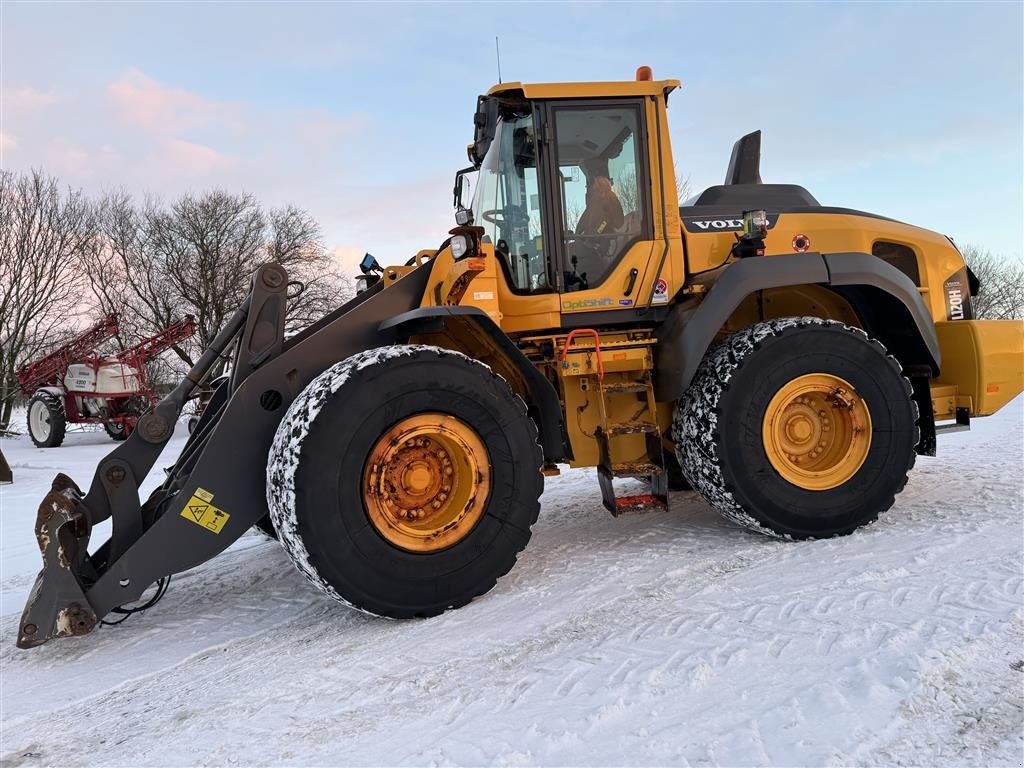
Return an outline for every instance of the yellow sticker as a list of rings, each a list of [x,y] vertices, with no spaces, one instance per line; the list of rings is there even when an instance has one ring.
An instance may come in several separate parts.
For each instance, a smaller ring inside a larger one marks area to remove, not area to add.
[[[212,505],[213,494],[198,487],[194,494],[185,506],[181,513],[182,517],[202,527],[215,533],[220,533],[230,516],[228,513]]]

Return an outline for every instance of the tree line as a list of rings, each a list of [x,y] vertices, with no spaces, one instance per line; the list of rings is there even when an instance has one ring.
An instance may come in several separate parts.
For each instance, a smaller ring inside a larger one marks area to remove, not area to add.
[[[247,294],[252,273],[260,265],[273,260],[286,265],[290,279],[304,283],[304,291],[288,301],[288,326],[293,329],[306,325],[353,295],[351,281],[342,273],[324,245],[320,225],[309,213],[293,205],[267,209],[251,194],[218,189],[181,196],[169,202],[150,196],[138,199],[121,189],[93,198],[78,190],[62,188],[57,179],[38,170],[22,173],[0,170],[0,434],[8,429],[13,407],[20,395],[15,373],[22,365],[50,351],[110,311],[118,313],[120,332],[112,343],[123,350],[191,313],[196,319],[196,335],[172,348],[161,364],[178,370],[191,366]]]

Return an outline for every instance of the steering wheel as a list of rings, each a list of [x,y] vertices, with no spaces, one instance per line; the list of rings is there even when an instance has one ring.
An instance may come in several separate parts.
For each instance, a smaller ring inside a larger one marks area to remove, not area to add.
[[[490,223],[499,226],[504,226],[505,222],[505,214],[504,210],[498,209],[489,209],[481,212],[481,218]],[[499,214],[501,218],[496,218]]]

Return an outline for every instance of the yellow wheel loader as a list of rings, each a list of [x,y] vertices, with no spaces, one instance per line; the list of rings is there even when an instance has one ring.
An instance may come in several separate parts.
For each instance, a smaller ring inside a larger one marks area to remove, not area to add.
[[[510,569],[529,539],[546,476],[558,475],[558,465],[596,467],[603,505],[615,515],[667,506],[669,489],[691,487],[731,520],[767,535],[795,539],[847,535],[891,507],[918,455],[934,455],[937,435],[995,412],[1023,390],[1023,323],[973,319],[971,299],[980,287],[950,238],[874,214],[822,205],[802,186],[761,183],[759,133],[744,136],[734,149],[725,180],[680,208],[665,108],[678,80],[656,80],[642,67],[631,82],[496,85],[476,102],[469,167],[455,174],[455,226],[441,245],[388,268],[367,257],[356,297],[293,337],[283,334],[289,278],[277,263],[257,270],[249,296],[183,381],[101,462],[86,492],[61,474],[39,508],[36,531],[44,562],[21,619],[17,645],[31,648],[53,637],[86,634],[101,620],[120,620],[160,598],[171,576],[211,559],[254,525],[276,533],[294,565],[320,590],[365,612],[396,618],[436,615],[485,593]],[[183,408],[225,355],[232,363],[160,488],[141,501],[138,489],[170,437]],[[89,552],[90,530],[112,517],[111,539]]]

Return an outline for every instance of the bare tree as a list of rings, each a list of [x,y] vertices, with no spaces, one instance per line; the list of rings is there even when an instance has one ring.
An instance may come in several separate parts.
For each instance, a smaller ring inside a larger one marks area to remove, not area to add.
[[[151,198],[138,205],[123,191],[107,195],[101,207],[102,234],[84,260],[97,310],[120,312],[133,338],[153,334],[188,313],[197,317],[197,336],[172,348],[182,363],[190,366],[247,294],[253,272],[261,264],[276,260],[286,266],[291,280],[303,283],[303,292],[288,302],[288,326],[294,328],[308,324],[349,297],[353,290],[323,245],[318,223],[307,213],[292,206],[265,212],[253,196],[216,190],[199,195],[185,195],[169,206]]]
[[[63,340],[73,326],[82,290],[79,269],[80,258],[94,240],[95,220],[93,208],[80,191],[60,192],[56,179],[34,170],[23,175],[0,170],[0,432],[8,431],[14,403],[20,393],[15,374],[18,368]]]
[[[968,243],[960,248],[965,260],[978,279],[980,286],[979,294],[972,299],[972,306],[976,317],[986,319],[1017,319],[1024,318],[1024,262],[1019,258],[1002,256]]]

